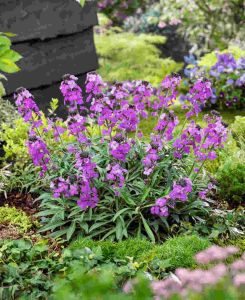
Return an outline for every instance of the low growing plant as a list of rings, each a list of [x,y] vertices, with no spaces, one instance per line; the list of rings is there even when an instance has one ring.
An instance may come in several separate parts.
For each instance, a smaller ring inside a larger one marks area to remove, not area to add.
[[[162,244],[154,244],[146,239],[132,238],[120,242],[104,241],[95,241],[88,238],[80,238],[71,244],[70,249],[81,249],[87,247],[93,250],[99,247],[101,248],[103,257],[106,259],[111,259],[111,258],[123,260],[128,257],[130,257],[138,263],[144,271],[148,271],[154,276],[163,277],[161,276],[166,276],[166,272],[169,272],[181,267],[186,267],[193,268],[197,266],[193,258],[196,253],[209,247],[211,243],[206,239],[193,234],[189,236],[178,236],[168,239]],[[160,268],[164,265],[164,269]],[[161,273],[158,271],[164,271]]]
[[[31,95],[26,89],[22,88],[17,91],[15,97],[19,112],[30,127],[27,146],[34,165],[40,169],[40,175],[46,188],[45,192],[40,191],[40,212],[44,225],[41,231],[51,231],[53,236],[64,236],[68,240],[78,233],[87,236],[105,239],[121,240],[130,236],[140,236],[145,235],[153,241],[158,240],[183,220],[195,223],[208,212],[208,204],[205,200],[207,192],[203,191],[207,183],[202,171],[206,161],[215,159],[217,149],[222,148],[227,136],[227,128],[216,111],[204,118],[207,125],[203,128],[191,120],[192,116],[201,112],[201,107],[211,95],[211,87],[209,82],[198,80],[190,89],[191,98],[184,108],[188,110],[186,114],[187,127],[174,131],[179,122],[177,117],[170,108],[177,96],[177,88],[180,83],[180,76],[166,77],[158,89],[153,89],[149,83],[139,81],[135,82],[117,83],[111,86],[104,83],[99,75],[92,73],[87,76],[86,88],[87,98],[83,100],[81,88],[76,84],[76,76],[66,75],[61,85],[65,103],[68,107],[69,116],[65,124],[58,126],[55,114],[49,116],[48,127],[44,127],[40,112]],[[141,118],[147,118],[150,114],[157,118],[158,122],[150,141],[146,142],[138,128]],[[99,135],[93,136],[89,134],[91,128],[99,126],[101,130]],[[74,142],[67,142],[62,139],[61,133],[65,133],[74,138]],[[49,146],[44,139],[54,133],[54,144]],[[86,102],[91,102],[90,110],[85,106]],[[135,138],[129,137],[129,133],[135,133]]]
[[[130,80],[146,80],[155,85],[157,85],[161,82],[162,78],[174,72],[178,72],[183,67],[182,63],[177,63],[168,57],[164,59],[160,57],[160,51],[156,45],[165,43],[165,37],[161,36],[151,36],[143,34],[139,35],[132,33],[112,31],[112,29],[104,33],[95,35],[95,42],[99,58],[100,68],[98,72],[103,78],[105,81],[114,82],[115,80],[119,81]]]
[[[17,228],[20,233],[25,233],[30,229],[33,227],[33,222],[26,214],[26,213],[13,207],[10,207],[7,205],[0,207],[0,224],[3,225],[11,225]]]

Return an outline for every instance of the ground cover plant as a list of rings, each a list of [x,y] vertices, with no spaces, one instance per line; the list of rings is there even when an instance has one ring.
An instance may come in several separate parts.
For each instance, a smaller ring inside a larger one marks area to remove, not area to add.
[[[195,223],[207,214],[209,209],[205,200],[207,195],[213,188],[213,184],[206,182],[202,174],[203,167],[206,161],[215,159],[217,149],[222,148],[228,134],[226,126],[217,112],[205,116],[206,126],[202,128],[190,119],[201,111],[201,107],[211,96],[211,87],[208,81],[198,80],[189,90],[192,96],[182,109],[187,110],[186,117],[187,126],[175,134],[174,130],[179,122],[177,117],[170,109],[177,95],[177,88],[181,80],[178,75],[165,77],[157,91],[147,82],[128,82],[111,85],[105,84],[99,76],[93,73],[87,77],[86,90],[88,94],[87,99],[82,98],[81,88],[76,84],[76,76],[66,75],[61,85],[65,103],[68,107],[69,116],[65,127],[59,126],[53,112],[49,118],[48,127],[43,126],[40,112],[31,94],[23,88],[17,91],[15,97],[18,110],[25,122],[29,123],[30,129],[27,144],[34,165],[40,169],[40,175],[46,188],[39,198],[41,211],[38,215],[44,217],[42,231],[51,231],[53,236],[62,236],[69,240],[78,230],[91,237],[116,239],[120,240],[131,235],[145,235],[153,241],[161,239],[160,232],[167,234],[172,227],[184,221]],[[150,113],[159,120],[149,143],[145,142],[138,128],[141,118],[147,118]],[[54,139],[57,143],[54,148],[48,147],[45,141],[45,135],[50,134],[49,129],[53,128]],[[76,140],[72,143],[66,143],[61,136],[65,131]],[[85,104],[91,100],[90,114],[84,115],[88,110]],[[93,135],[94,128],[99,127],[100,131]],[[131,132],[136,133],[134,138],[127,136]]]
[[[119,30],[111,28],[95,35],[95,43],[99,57],[100,66],[98,73],[102,76],[104,80],[109,82],[131,80],[145,80],[150,82],[155,85],[158,85],[165,76],[173,72],[177,72],[182,68],[183,64],[181,63],[177,63],[170,58],[162,58],[160,55],[160,51],[156,45],[165,44],[166,38],[162,36],[152,36],[143,34],[139,35],[132,33],[123,32]],[[118,43],[114,43],[116,39]]]

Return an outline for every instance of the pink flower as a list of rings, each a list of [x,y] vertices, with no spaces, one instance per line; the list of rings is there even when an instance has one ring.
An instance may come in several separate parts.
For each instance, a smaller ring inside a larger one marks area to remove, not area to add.
[[[233,282],[236,287],[244,286],[245,284],[245,273],[240,273],[242,274],[238,274],[234,277]]]

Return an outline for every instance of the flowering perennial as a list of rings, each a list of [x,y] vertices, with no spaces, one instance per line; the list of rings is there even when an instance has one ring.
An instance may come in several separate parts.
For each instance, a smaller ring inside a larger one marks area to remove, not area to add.
[[[27,143],[34,165],[40,167],[42,176],[51,176],[50,187],[55,198],[62,197],[75,200],[81,209],[96,206],[103,195],[102,186],[107,183],[118,198],[122,191],[132,184],[128,180],[129,173],[140,171],[139,176],[143,178],[146,186],[151,186],[151,180],[162,180],[161,174],[157,175],[159,165],[163,164],[166,159],[171,158],[176,166],[188,157],[193,159],[193,167],[185,175],[175,172],[170,185],[163,181],[156,200],[149,192],[147,195],[152,214],[167,218],[177,205],[182,205],[188,201],[190,193],[198,194],[195,184],[195,179],[206,160],[216,158],[216,150],[222,147],[227,137],[227,129],[220,116],[214,111],[211,116],[205,116],[206,127],[202,128],[191,119],[193,115],[198,115],[202,107],[211,96],[211,86],[209,81],[199,80],[190,88],[187,104],[183,107],[188,109],[187,118],[188,125],[178,134],[179,119],[171,108],[177,97],[177,89],[180,84],[181,79],[179,75],[167,76],[162,82],[158,89],[152,87],[148,82],[140,81],[116,83],[112,85],[104,83],[99,75],[92,73],[87,75],[86,86],[86,96],[82,97],[82,89],[78,86],[76,77],[68,74],[64,76],[60,89],[64,97],[64,102],[68,109],[69,114],[66,123],[66,128],[58,126],[55,119],[50,118],[47,128],[42,128],[41,114],[30,93],[24,89],[17,90],[15,97],[19,112],[26,122],[30,123],[30,130],[29,139]],[[54,128],[56,144],[62,145],[62,151],[57,154],[64,157],[64,166],[69,161],[69,170],[60,173],[57,164],[52,158],[53,153],[59,150],[49,148],[45,142],[45,134]],[[140,129],[141,120],[151,115],[157,117],[158,121],[150,138],[150,142],[145,142]],[[65,144],[60,135],[65,131],[74,138],[74,144]],[[100,133],[95,136],[91,135],[91,129],[99,125]],[[134,169],[135,162],[140,162],[141,168]],[[54,170],[59,171],[57,176],[53,175]],[[139,191],[131,191],[138,195]],[[136,133],[134,139],[132,133]]]
[[[232,53],[227,52],[225,53],[216,53],[217,60],[216,63],[209,68],[200,67],[192,56],[191,60],[186,56],[186,62],[191,64],[192,67],[186,69],[185,72],[186,76],[192,80],[204,75],[212,84],[212,92],[210,95],[210,105],[217,105],[221,108],[227,107],[244,108],[245,102],[244,88],[245,82],[245,57],[242,57],[236,60]],[[194,114],[199,108],[195,104],[194,110],[188,112],[188,116]],[[191,95],[188,95],[187,98],[191,99]],[[208,94],[211,92],[207,90]],[[204,104],[202,102],[202,107]]]

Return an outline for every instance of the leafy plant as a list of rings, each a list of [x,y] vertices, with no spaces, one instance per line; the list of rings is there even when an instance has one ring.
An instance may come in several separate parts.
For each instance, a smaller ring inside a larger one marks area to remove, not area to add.
[[[219,193],[222,199],[226,200],[232,207],[240,204],[244,201],[245,193],[245,169],[244,160],[240,161],[239,157],[233,156],[233,160],[229,160],[228,162],[225,162],[223,166],[221,166],[217,174],[217,178],[219,183]],[[235,157],[237,159],[234,161]]]
[[[82,249],[77,249],[73,251],[65,249],[61,252],[60,245],[51,240],[41,240],[35,243],[23,239],[14,241],[0,240],[0,265],[1,271],[0,276],[1,284],[0,291],[3,299],[46,299],[50,297],[51,291],[55,285],[54,290],[58,292],[61,285],[67,286],[74,278],[74,271],[79,277],[90,278],[99,275],[101,269],[103,271],[110,270],[115,280],[114,287],[117,291],[120,282],[124,282],[132,276],[136,276],[137,269],[133,262],[127,259],[116,262],[114,262],[112,257],[110,261],[105,261],[101,253],[101,249],[97,248],[92,251],[88,248]],[[87,282],[87,285],[80,281],[78,289],[86,290],[89,284],[93,288],[94,282]],[[88,291],[84,293],[88,295],[90,292],[98,295],[98,291]]]
[[[6,183],[8,179],[11,175],[11,173],[9,169],[11,167],[8,165],[0,169],[0,196],[2,192],[3,194],[4,192],[5,197],[7,197],[5,187],[6,187]]]
[[[18,66],[16,64],[22,57],[20,54],[15,51],[11,49],[11,40],[8,38],[14,36],[14,34],[10,33],[8,33],[0,32],[0,71],[7,73],[14,73],[19,71],[20,70]],[[2,79],[6,80],[6,78],[4,75],[0,73],[0,99],[5,93],[4,87],[1,81]]]
[[[53,237],[65,237],[68,241],[79,232],[85,236],[107,239],[121,240],[130,236],[146,236],[152,241],[159,240],[170,232],[184,220],[194,223],[207,214],[209,207],[208,203],[199,199],[199,192],[206,187],[206,180],[202,173],[203,166],[207,160],[216,158],[215,150],[222,146],[227,136],[227,130],[216,113],[205,117],[206,127],[202,128],[189,119],[201,110],[199,101],[203,102],[211,94],[209,82],[197,81],[191,89],[193,98],[185,108],[189,110],[186,115],[187,129],[183,123],[182,129],[175,130],[179,122],[177,116],[169,109],[177,96],[177,87],[180,83],[180,76],[166,77],[157,91],[146,82],[128,82],[111,85],[104,84],[100,76],[92,73],[88,75],[86,87],[89,99],[93,98],[90,115],[82,116],[77,112],[84,111],[81,89],[76,83],[76,77],[66,74],[60,87],[69,111],[69,119],[58,128],[54,115],[49,117],[49,127],[45,126],[42,116],[30,93],[25,88],[18,91],[16,97],[19,111],[24,119],[31,126],[27,144],[29,153],[35,166],[39,168],[45,192],[38,191],[41,211],[38,216],[43,218],[44,225],[40,232],[50,231]],[[145,141],[140,132],[138,126],[142,117],[148,118],[147,106],[158,121],[150,141]],[[98,136],[91,136],[93,126],[101,128]],[[61,133],[74,138],[69,142],[62,139]],[[53,144],[48,144],[45,138],[49,139],[54,134]],[[129,133],[135,134],[135,138],[129,137]],[[195,134],[198,139],[193,143]],[[186,144],[191,146],[186,148]]]
[[[218,48],[222,50],[226,48],[232,41],[241,42],[244,35],[243,18],[243,10],[244,8],[242,0],[231,1],[223,0],[206,0],[202,1],[196,0],[182,0],[178,1],[172,0],[162,0],[158,1],[150,2],[150,5],[143,14],[139,14],[134,17],[125,20],[125,27],[137,31],[145,32],[150,31],[156,33],[162,32],[168,25],[173,26],[178,26],[178,32],[187,40],[192,44],[193,48],[197,48],[199,54]]]
[[[2,130],[1,125],[3,124],[1,123],[6,123],[10,125],[12,125],[15,119],[19,118],[19,116],[14,106],[7,100],[3,100],[0,95],[0,109],[1,113],[0,118],[0,133]]]
[[[152,36],[143,34],[139,35],[131,33],[119,32],[111,30],[104,33],[95,35],[95,42],[98,54],[100,58],[100,68],[97,72],[107,81],[112,82],[116,80],[118,81],[131,80],[145,80],[150,82],[155,85],[159,84],[163,77],[173,72],[177,72],[182,68],[182,64],[174,62],[172,59],[168,58],[164,59],[160,57],[160,50],[155,46],[158,44],[162,44],[165,42],[165,38],[161,36]]]

